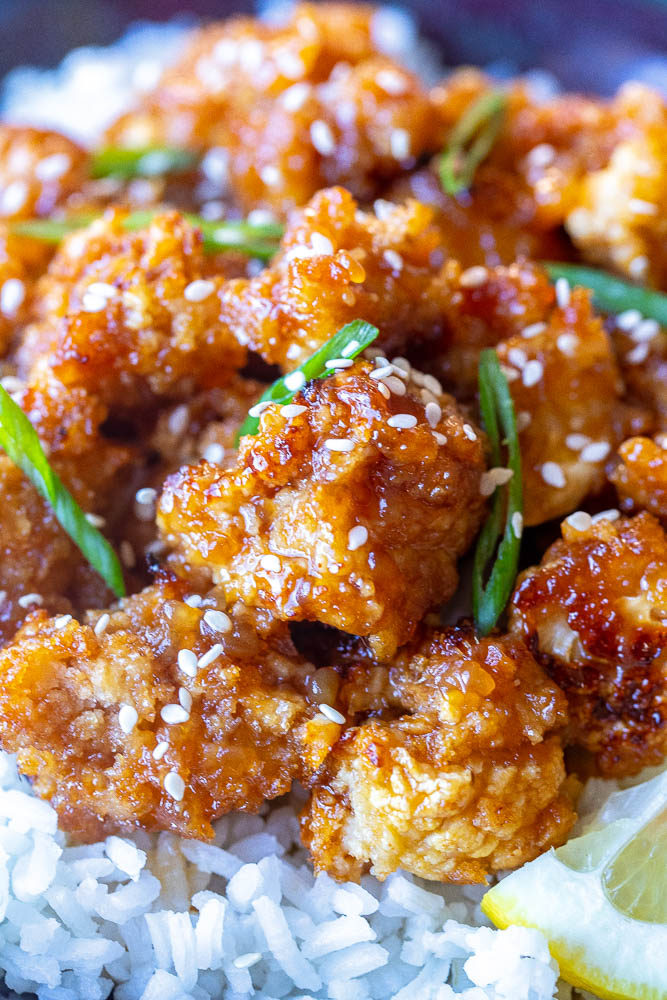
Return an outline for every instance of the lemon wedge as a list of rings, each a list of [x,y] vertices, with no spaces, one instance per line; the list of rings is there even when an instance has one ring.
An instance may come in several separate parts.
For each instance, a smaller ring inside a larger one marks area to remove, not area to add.
[[[540,929],[544,933],[565,980],[606,1000],[667,1000],[667,770],[643,783],[612,794],[581,834],[558,849],[550,851],[503,879],[483,896],[483,912],[499,927],[517,924]]]

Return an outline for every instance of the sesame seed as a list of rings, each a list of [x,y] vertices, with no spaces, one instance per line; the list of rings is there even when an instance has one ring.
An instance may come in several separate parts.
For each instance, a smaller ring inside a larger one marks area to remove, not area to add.
[[[136,710],[132,705],[125,704],[120,707],[118,714],[118,722],[123,733],[128,734],[133,730],[138,720],[138,714]]]
[[[490,496],[498,486],[506,484],[513,477],[513,470],[505,467],[495,467],[482,474],[480,481],[480,493],[484,496]]]
[[[198,662],[196,654],[191,650],[187,648],[184,648],[178,651],[177,660],[179,669],[189,677],[193,677],[196,675]]]
[[[262,957],[260,953],[256,952],[250,952],[239,956],[233,960],[233,965],[238,969],[246,969],[257,963]]]
[[[201,302],[210,296],[215,291],[215,285],[213,281],[202,279],[196,279],[189,283],[185,288],[183,294],[185,299],[190,302]]]
[[[41,595],[36,593],[30,593],[20,597],[17,602],[22,608],[26,608],[32,605],[43,605],[43,599]]]
[[[425,416],[431,428],[435,429],[442,418],[442,410],[440,406],[437,402],[427,402],[425,409]]]
[[[193,699],[191,694],[185,687],[180,687],[178,693],[179,701],[181,705],[188,713],[191,711]]]
[[[630,336],[634,341],[643,342],[653,339],[660,331],[660,324],[654,319],[643,319],[634,326],[630,332]]]
[[[10,216],[21,210],[27,201],[29,190],[27,184],[22,180],[14,180],[4,188],[0,196],[0,214],[6,216]]]
[[[566,518],[565,521],[570,527],[579,532],[584,532],[589,530],[592,524],[592,520],[589,514],[583,511],[575,511]]]
[[[470,441],[477,441],[477,435],[475,431],[469,423],[465,423],[462,428],[465,435]]]
[[[546,461],[541,467],[541,476],[545,483],[556,488],[563,488],[566,484],[566,479],[562,468],[558,463],[551,461]]]
[[[636,309],[629,309],[617,315],[616,320],[616,326],[623,331],[628,331],[641,322],[643,318],[641,313]]]
[[[297,404],[286,404],[281,409],[281,413],[287,420],[298,416],[306,412],[307,412],[307,407]]]
[[[385,263],[395,271],[398,272],[402,271],[403,265],[403,259],[397,251],[390,249],[384,251],[383,256]]]
[[[555,291],[557,304],[559,308],[564,309],[568,307],[570,303],[570,286],[566,278],[560,276],[555,283]]]
[[[392,394],[399,396],[403,396],[407,394],[407,389],[403,381],[399,378],[393,375],[390,375],[383,380],[378,382],[378,387],[383,386],[388,390],[390,395]]]
[[[341,351],[341,357],[347,358],[354,354],[361,346],[358,340],[352,339]]]
[[[327,360],[324,365],[328,369],[345,369],[351,367],[354,363],[353,359],[339,358]]]
[[[184,723],[189,720],[189,712],[184,709],[182,705],[178,704],[167,704],[162,709],[160,714],[163,721],[169,725],[175,725]]]
[[[380,357],[376,358],[377,367],[372,371],[370,373],[369,377],[374,380],[380,380],[386,378],[395,372],[394,366],[385,359]]]
[[[115,285],[105,282],[101,282],[93,282],[87,287],[87,292],[95,296],[98,296],[107,300],[113,298],[117,294],[118,290]]]
[[[284,384],[287,389],[295,392],[301,389],[306,383],[305,375],[301,371],[297,370],[284,377]]]
[[[314,148],[323,156],[330,156],[335,150],[335,141],[333,133],[329,125],[325,122],[318,119],[313,122],[310,127],[310,135]]]
[[[165,790],[170,797],[177,801],[182,801],[185,791],[185,783],[179,773],[175,771],[171,771],[165,776],[164,783]]]
[[[216,643],[205,653],[200,657],[197,665],[199,669],[203,669],[211,665],[223,652],[222,644]]]
[[[25,298],[25,285],[19,278],[9,278],[4,282],[0,291],[0,311],[6,316],[11,316],[15,314],[22,304]]]
[[[335,251],[334,245],[330,238],[321,233],[316,231],[311,234],[310,241],[312,247],[316,254],[321,255],[333,255]]]
[[[390,138],[390,149],[392,157],[397,160],[403,160],[409,158],[410,154],[410,136],[407,130],[400,128],[396,128],[391,131]]]
[[[308,98],[311,90],[309,83],[301,82],[293,85],[281,94],[281,101],[286,110],[291,111],[299,111]]]
[[[119,547],[122,564],[127,568],[132,568],[136,563],[136,557],[131,543],[127,540],[122,540]]]
[[[658,206],[654,203],[638,198],[631,198],[628,203],[628,207],[632,213],[636,214],[651,215],[657,214]]]
[[[580,453],[581,461],[594,463],[604,460],[611,450],[611,445],[607,442],[603,441],[601,442],[593,442],[585,446]]]
[[[102,311],[106,306],[108,301],[106,297],[87,291],[82,296],[82,310],[89,313],[94,313]]]
[[[163,741],[158,742],[152,753],[152,755],[155,760],[159,760],[163,757],[167,750],[169,745],[168,742],[163,740]]]
[[[328,450],[334,452],[351,452],[355,446],[354,442],[348,439],[342,438],[331,438],[325,440],[324,447]]]
[[[579,345],[579,341],[575,334],[569,333],[563,333],[557,337],[557,349],[563,354],[570,357],[574,355]]]
[[[649,352],[649,345],[646,341],[639,344],[626,354],[624,360],[629,364],[641,364],[647,359]]]
[[[383,381],[377,381],[377,389],[385,399],[391,399],[391,392],[389,387]]]
[[[525,159],[528,166],[537,169],[541,169],[550,165],[554,161],[556,154],[554,147],[548,143],[539,143],[530,150],[526,155]]]
[[[13,394],[22,392],[25,384],[18,376],[8,375],[0,379],[0,384],[8,393]]]
[[[579,433],[575,433],[568,435],[565,439],[565,443],[568,448],[574,451],[580,451],[591,443],[591,439],[586,435]]]
[[[95,634],[98,638],[105,632],[110,622],[110,615],[105,612],[100,617],[97,621],[95,625],[93,630]]]
[[[94,527],[101,528],[105,526],[106,522],[105,518],[97,514],[88,512],[85,515],[86,520]]]
[[[157,498],[157,492],[154,488],[148,487],[142,487],[135,494],[135,500],[138,505],[153,505]]]
[[[168,428],[170,432],[175,435],[181,434],[186,430],[189,419],[189,414],[188,407],[183,404],[174,409],[169,416],[168,421]]]
[[[509,362],[516,367],[520,369],[523,369],[527,363],[528,359],[525,351],[520,348],[515,347],[508,349],[507,357]]]
[[[279,169],[273,164],[268,164],[259,171],[260,180],[269,187],[274,187],[279,185],[282,178],[282,175]]]
[[[526,411],[518,411],[516,418],[517,432],[520,433],[525,430],[532,423],[532,416],[530,412]]]
[[[71,168],[71,160],[70,156],[63,152],[52,154],[42,159],[35,167],[35,176],[44,183],[52,180],[56,180],[65,174]]]
[[[591,519],[592,523],[596,524],[602,521],[614,522],[620,518],[620,511],[617,509],[607,509],[595,514]]]
[[[547,324],[544,322],[536,322],[525,327],[521,332],[521,336],[526,339],[530,339],[541,334],[547,330]]]
[[[633,278],[642,278],[648,268],[649,261],[646,255],[638,255],[629,262],[628,271]]]
[[[214,609],[208,609],[203,616],[202,622],[212,630],[216,632],[226,633],[230,631],[232,627],[232,622],[228,615],[224,612]]]
[[[415,427],[418,422],[417,417],[411,414],[401,413],[390,417],[387,421],[388,426],[397,429],[410,429]]]
[[[272,405],[271,401],[265,400],[259,402],[251,407],[248,412],[251,417],[256,418],[260,417],[265,410]]]
[[[447,443],[447,439],[446,435],[434,430],[432,433],[432,435],[438,445],[444,445]]]
[[[519,373],[514,369],[507,366],[501,363],[500,368],[508,382],[516,381],[519,377]]]
[[[410,363],[406,358],[399,356],[393,358],[391,362],[396,370],[396,373],[405,378],[409,378],[412,371],[412,367]]]
[[[348,536],[348,551],[354,551],[366,544],[368,537],[368,531],[366,527],[362,525],[358,525],[349,530]]]
[[[544,375],[544,369],[542,363],[538,360],[535,359],[528,361],[523,370],[522,379],[524,386],[531,387],[539,383],[542,379]]]
[[[5,590],[1,590],[0,593],[0,604],[2,604],[6,601],[7,597],[7,593]]]
[[[261,557],[259,561],[259,566],[269,572],[280,572],[282,568],[281,560],[276,554],[266,554]]]
[[[400,73],[393,69],[382,69],[375,76],[375,82],[377,86],[391,96],[399,96],[405,93],[408,89],[408,84],[405,77]]]
[[[212,442],[205,447],[203,454],[203,458],[208,462],[212,464],[218,464],[222,462],[224,458],[225,450],[221,444],[217,442]]]
[[[344,724],[346,720],[344,716],[338,711],[326,703],[324,703],[319,705],[319,712],[323,715],[330,721],[334,722],[340,725]]]
[[[62,630],[72,619],[72,615],[68,614],[63,615],[59,616],[54,619],[54,627],[59,630]]]
[[[512,529],[514,534],[517,539],[521,539],[523,532],[523,516],[520,512],[516,511],[512,514],[511,521]]]
[[[199,594],[194,594],[188,596],[184,598],[184,603],[193,608],[200,608],[202,604],[202,598]]]
[[[422,385],[427,389],[436,395],[441,395],[443,391],[440,383],[437,378],[429,374],[422,375]]]
[[[462,287],[469,288],[479,287],[488,280],[488,271],[485,267],[478,265],[469,268],[461,273],[459,283]]]

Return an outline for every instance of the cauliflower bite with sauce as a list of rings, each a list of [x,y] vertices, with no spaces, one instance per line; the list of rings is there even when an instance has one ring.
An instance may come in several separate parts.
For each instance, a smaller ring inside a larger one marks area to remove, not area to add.
[[[643,767],[661,763],[667,754],[667,594],[665,572],[667,561],[667,537],[657,521],[645,512],[629,520],[605,513],[593,519],[583,512],[576,512],[562,523],[562,538],[548,549],[540,565],[523,573],[518,582],[509,611],[511,632],[523,638],[568,698],[570,718],[568,741],[590,753],[604,776],[619,776],[638,773]]]
[[[277,26],[240,17],[196,31],[181,61],[166,70],[154,91],[147,95],[140,106],[114,123],[107,137],[112,144],[125,146],[176,145],[216,152],[203,166],[205,176],[247,209],[267,206],[282,214],[291,206],[304,204],[320,187],[343,182],[355,195],[369,199],[385,183],[425,153],[435,152],[442,143],[442,131],[434,119],[428,93],[416,76],[383,54],[374,37],[375,12],[369,7],[325,4],[295,6],[286,23]]]
[[[621,507],[626,511],[647,510],[663,521],[667,523],[667,453],[665,449],[667,438],[663,435],[658,435],[655,440],[643,437],[630,438],[623,442],[618,451],[620,462],[612,471],[609,478],[613,483],[621,499]]]
[[[401,651],[387,668],[361,661],[350,668],[339,695],[349,712],[371,713],[343,732],[316,778],[310,800],[302,817],[302,836],[311,853],[315,867],[341,879],[358,879],[365,870],[382,879],[399,867],[425,878],[454,882],[483,882],[490,871],[519,866],[547,848],[564,841],[575,819],[567,792],[560,734],[567,720],[565,698],[537,664],[521,641],[507,637],[478,640],[470,628],[425,632],[417,642]]]
[[[90,612],[83,625],[71,618],[49,619],[42,610],[32,615],[10,646],[0,652],[0,739],[4,748],[16,752],[20,770],[33,779],[34,791],[53,802],[63,828],[92,841],[111,831],[167,829],[189,837],[210,838],[214,818],[235,809],[257,810],[264,800],[288,792],[293,779],[306,780],[321,764],[341,729],[319,712],[318,703],[309,697],[308,678],[315,670],[296,653],[286,627],[263,612],[254,612],[239,606],[226,613],[215,591],[193,603],[187,583],[164,578],[143,592],[125,600],[107,612]]]
[[[219,296],[225,278],[211,269],[203,250],[201,233],[175,211],[157,215],[145,228],[131,232],[123,229],[124,212],[115,212],[93,223],[87,230],[69,235],[55,256],[39,288],[39,320],[28,329],[18,355],[21,368],[29,379],[35,369],[47,368],[68,387],[81,386],[96,394],[116,411],[128,411],[154,401],[155,397],[177,398],[189,395],[194,389],[226,384],[245,361],[245,350],[219,321]]]
[[[28,127],[0,124],[0,219],[14,219],[49,216],[55,208],[64,208],[68,198],[81,190],[88,176],[89,168],[89,154],[63,135]]]
[[[456,560],[468,549],[485,513],[479,485],[484,466],[482,438],[427,375],[411,374],[406,361],[394,366],[361,362],[325,380],[314,380],[286,407],[271,405],[262,413],[259,434],[242,438],[236,468],[224,470],[204,462],[167,480],[157,516],[165,543],[174,550],[173,565],[187,573],[204,568],[225,589],[228,600],[266,608],[282,620],[316,620],[367,638],[377,655],[390,655],[409,638],[424,612],[450,598],[457,585]]]

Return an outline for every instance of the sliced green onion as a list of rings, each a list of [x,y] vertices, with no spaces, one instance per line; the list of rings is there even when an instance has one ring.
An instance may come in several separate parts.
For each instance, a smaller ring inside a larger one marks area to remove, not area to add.
[[[183,216],[195,227],[202,231],[204,249],[208,252],[219,252],[225,250],[234,250],[249,256],[267,260],[274,256],[285,228],[277,223],[264,223],[256,224],[241,220],[210,221],[187,212]],[[11,229],[15,235],[31,238],[50,243],[58,243],[71,232],[86,227],[102,216],[82,215],[59,220],[41,219],[22,220],[12,224]],[[122,224],[126,230],[132,231],[146,227],[158,213],[154,210],[134,211],[124,218]]]
[[[130,148],[108,147],[98,151],[93,155],[90,172],[93,178],[115,177],[122,179],[130,179],[136,177],[155,177],[176,172],[182,172],[192,167],[198,162],[200,155],[192,150],[174,147],[158,147]]]
[[[523,508],[521,458],[514,406],[507,379],[502,370],[496,352],[490,349],[482,352],[479,363],[479,391],[482,420],[490,442],[493,466],[502,466],[500,424],[508,454],[507,464],[513,474],[506,486],[496,487],[492,503],[492,509],[478,539],[473,568],[473,614],[476,626],[482,635],[487,635],[496,624],[507,604],[517,575],[521,539],[515,531],[515,514],[521,515]],[[495,552],[495,561],[485,584],[486,570]]]
[[[493,91],[478,98],[466,111],[451,132],[447,146],[440,158],[439,167],[440,180],[445,193],[455,195],[471,187],[477,168],[487,157],[497,138],[505,116],[507,101],[506,97],[501,91]]]
[[[378,328],[362,320],[355,320],[343,327],[301,365],[293,372],[276,380],[263,394],[254,408],[265,402],[275,402],[282,405],[289,402],[307,381],[322,378],[335,373],[335,369],[327,368],[325,363],[342,357],[349,359],[356,357],[374,341],[379,334]],[[248,414],[236,436],[236,445],[243,436],[257,434],[259,427],[259,417]],[[298,373],[302,374],[304,379],[296,379],[300,384],[295,388],[289,389],[285,383]]]
[[[603,310],[613,313],[620,313],[630,309],[637,309],[643,317],[654,319],[667,327],[667,294],[644,288],[623,280],[608,272],[594,268],[570,264],[564,264],[556,262],[544,262],[544,266],[550,278],[555,281],[559,278],[566,278],[570,284],[584,286],[592,291],[596,305]]]
[[[101,534],[87,519],[83,511],[55,472],[51,468],[35,430],[25,414],[4,388],[0,387],[0,445],[11,459],[23,472],[53,509],[58,521],[89,562],[118,597],[124,596],[125,590],[121,566],[111,546]]]

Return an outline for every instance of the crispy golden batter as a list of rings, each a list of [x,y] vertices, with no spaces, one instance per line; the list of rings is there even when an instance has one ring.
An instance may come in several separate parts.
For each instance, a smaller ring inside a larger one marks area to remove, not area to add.
[[[645,766],[660,763],[667,753],[667,600],[665,594],[665,566],[667,562],[667,541],[664,531],[652,516],[645,513],[633,518],[593,523],[584,514],[562,524],[562,539],[548,549],[540,566],[527,571],[520,577],[511,606],[511,630],[524,638],[568,698],[570,710],[570,741],[592,754],[604,775],[634,774]]]
[[[109,140],[124,146],[171,143],[201,149],[218,147],[226,152],[228,173],[219,179],[223,193],[227,182],[236,200],[247,209],[267,206],[283,214],[290,206],[303,204],[320,188],[333,183],[345,184],[357,196],[368,198],[420,156],[438,150],[442,133],[433,117],[428,95],[418,78],[381,53],[373,37],[373,9],[336,4],[302,5],[296,7],[286,23],[277,27],[241,17],[196,31],[183,58],[169,70],[139,108],[122,117],[110,130]],[[209,174],[218,177],[220,166]]]
[[[312,381],[294,400],[301,410],[285,416],[275,404],[262,414],[259,435],[242,439],[237,467],[226,471],[203,462],[168,479],[157,519],[167,544],[175,550],[177,564],[187,573],[200,566],[225,588],[228,599],[270,609],[279,619],[320,621],[368,638],[378,654],[388,655],[409,638],[423,613],[450,597],[457,583],[456,560],[470,545],[484,513],[479,480],[484,467],[482,440],[460,415],[451,398],[421,390],[431,402],[430,425],[415,381],[406,389],[402,378],[381,387],[368,361],[327,379]]]
[[[358,878],[366,868],[381,879],[399,867],[425,878],[457,882],[482,882],[490,871],[519,866],[548,847],[564,840],[575,818],[564,788],[565,772],[559,732],[566,722],[566,702],[520,641],[504,638],[478,640],[470,629],[426,633],[415,645],[402,651],[389,668],[361,662],[352,668],[339,696],[350,712],[370,711],[375,714],[344,732],[317,777],[311,799],[302,818],[302,835],[317,868],[340,878]]]
[[[0,129],[0,218],[4,219],[49,216],[56,207],[63,207],[69,196],[81,190],[88,175],[88,154],[69,139],[58,133],[26,127],[1,124]]]
[[[612,330],[612,339],[626,388],[626,395],[632,404],[644,410],[644,426],[633,429],[634,433],[651,433],[657,431],[667,431],[667,331],[652,320],[642,320],[636,325],[641,336],[652,334],[648,339],[636,339],[635,330],[626,331],[615,326]]]
[[[18,752],[19,768],[33,779],[33,788],[56,807],[63,827],[87,839],[97,839],[110,830],[169,829],[187,836],[211,837],[211,820],[233,809],[257,810],[263,800],[287,792],[294,778],[306,779],[319,766],[341,728],[324,717],[307,697],[307,677],[314,669],[298,657],[284,625],[273,623],[268,614],[237,607],[219,625],[212,611],[221,611],[220,596],[212,592],[198,609],[183,602],[190,592],[186,583],[164,579],[110,611],[105,629],[101,612],[90,612],[87,624],[50,619],[42,612],[35,613],[0,657],[0,740],[4,749]],[[178,651],[187,648],[200,657],[219,643],[219,655],[191,676],[179,666]],[[177,715],[171,723],[161,718],[164,706],[172,706]],[[168,774],[179,775],[186,787],[179,801],[179,781]],[[177,705],[185,719],[179,722]]]
[[[648,510],[663,521],[667,521],[667,452],[665,448],[665,438],[661,435],[655,440],[642,437],[631,438],[625,441],[618,450],[620,461],[609,476],[620,496],[622,508],[627,511]]]
[[[201,233],[176,212],[158,215],[145,229],[127,233],[121,224],[125,214],[117,211],[94,223],[88,230],[68,237],[54,258],[40,287],[40,320],[28,330],[18,357],[23,371],[46,366],[67,386],[83,386],[122,413],[159,397],[177,398],[189,395],[194,389],[224,385],[245,360],[245,349],[219,324],[219,294],[225,278],[211,271],[212,265],[203,253]],[[199,284],[193,297],[188,289],[194,281],[206,280],[205,291]]]

